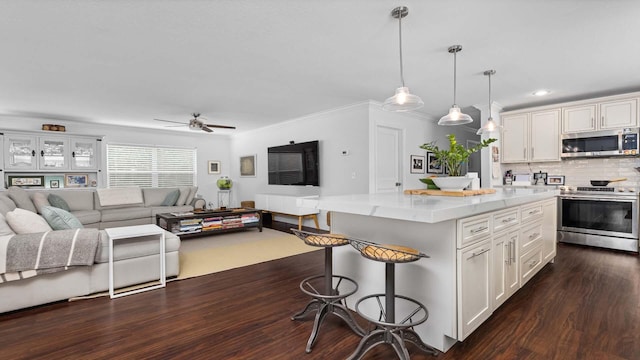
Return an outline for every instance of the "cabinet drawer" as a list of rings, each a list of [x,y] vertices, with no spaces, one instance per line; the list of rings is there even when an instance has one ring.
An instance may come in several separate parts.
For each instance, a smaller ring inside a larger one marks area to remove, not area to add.
[[[540,219],[542,219],[543,215],[543,210],[541,202],[535,202],[537,203],[525,205],[521,207],[520,218],[522,223],[533,221]]]
[[[543,222],[539,221],[532,224],[527,225],[522,227],[521,232],[519,239],[520,247],[519,245],[520,254],[523,254],[529,251],[529,250],[542,244],[542,223]]]
[[[543,264],[542,259],[542,246],[538,246],[520,257],[520,285],[521,287],[528,281],[541,269]]]
[[[471,244],[485,238],[491,234],[491,215],[481,215],[458,220],[457,242],[458,248],[462,248],[467,245]]]
[[[493,232],[495,233],[500,231],[511,227],[519,223],[519,213],[518,208],[514,208],[503,211],[498,212],[493,215]]]

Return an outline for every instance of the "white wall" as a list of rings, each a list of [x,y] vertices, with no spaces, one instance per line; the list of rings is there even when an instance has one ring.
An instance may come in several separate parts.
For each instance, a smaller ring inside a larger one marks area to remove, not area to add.
[[[230,176],[230,137],[199,132],[170,131],[91,124],[67,121],[17,118],[2,116],[0,120],[0,130],[40,131],[42,123],[53,123],[66,126],[66,134],[91,135],[104,135],[103,144],[115,143],[188,147],[197,149],[197,183],[199,187],[198,194],[207,200],[217,203],[217,187],[214,182],[222,175]],[[221,175],[208,175],[208,160],[216,160],[221,161]],[[45,135],[50,132],[41,131]]]

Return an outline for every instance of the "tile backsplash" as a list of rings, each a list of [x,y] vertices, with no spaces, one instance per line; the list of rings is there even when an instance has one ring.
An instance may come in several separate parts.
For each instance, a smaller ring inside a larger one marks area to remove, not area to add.
[[[590,186],[590,180],[610,180],[618,178],[626,178],[629,180],[612,184],[621,187],[640,187],[640,172],[635,169],[640,167],[640,158],[636,157],[614,157],[610,158],[586,158],[567,160],[563,160],[559,162],[530,163],[522,164],[501,164],[503,173],[510,169],[514,173],[530,173],[545,172],[549,175],[565,175],[565,184],[571,186]]]

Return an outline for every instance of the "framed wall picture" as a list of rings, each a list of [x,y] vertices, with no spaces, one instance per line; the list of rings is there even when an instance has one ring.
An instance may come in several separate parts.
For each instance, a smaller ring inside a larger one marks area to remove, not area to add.
[[[59,188],[60,183],[59,180],[50,180],[49,183],[49,187],[52,188]]]
[[[221,173],[220,164],[221,166],[220,161],[208,161],[208,173],[211,174],[219,174]]]
[[[534,184],[535,185],[541,185],[546,184],[548,174],[545,172],[546,173],[540,172],[533,174]]]
[[[64,181],[65,187],[84,187],[88,186],[88,174],[65,174],[64,177]]]
[[[411,173],[420,174],[424,174],[425,172],[425,156],[416,155],[412,155],[410,156],[411,168]]]
[[[240,157],[240,177],[256,177],[256,155],[247,155]]]
[[[437,162],[437,160],[434,153],[432,152],[427,152],[426,167],[426,172],[432,174],[443,174],[443,166]]]
[[[30,187],[44,187],[44,176],[33,176],[22,175],[18,176],[8,176],[7,178],[9,186]]]
[[[565,176],[561,175],[548,175],[547,178],[547,185],[564,185],[565,183]]]

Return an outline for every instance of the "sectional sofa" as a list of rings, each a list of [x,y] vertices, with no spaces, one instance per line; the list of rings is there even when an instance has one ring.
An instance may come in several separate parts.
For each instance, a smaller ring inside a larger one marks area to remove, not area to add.
[[[103,205],[105,200],[100,198],[99,189],[26,190],[27,197],[9,197],[11,191],[0,191],[0,213],[4,216],[18,207],[38,211],[38,202],[52,194],[62,198],[73,215],[87,228],[105,229],[115,227],[155,223],[155,215],[159,213],[192,211],[194,207],[190,204],[195,195],[196,187],[184,188],[138,188],[139,196],[126,195],[125,204]],[[94,265],[73,267],[68,270],[11,281],[0,282],[0,313],[108,290],[108,238],[103,229],[98,232],[99,240]],[[134,239],[118,241],[114,249],[114,283],[116,288],[157,280],[159,276],[159,247],[157,237],[139,237]],[[171,277],[179,275],[179,257],[180,239],[172,233],[165,232],[166,255],[166,276]],[[181,205],[163,205],[171,193],[175,194],[176,190],[180,191],[180,197],[175,201]],[[0,249],[0,256],[5,256],[6,250]],[[131,193],[136,194],[136,189],[126,189]],[[4,235],[5,241],[12,235]],[[31,200],[33,207],[28,203],[27,199]]]

